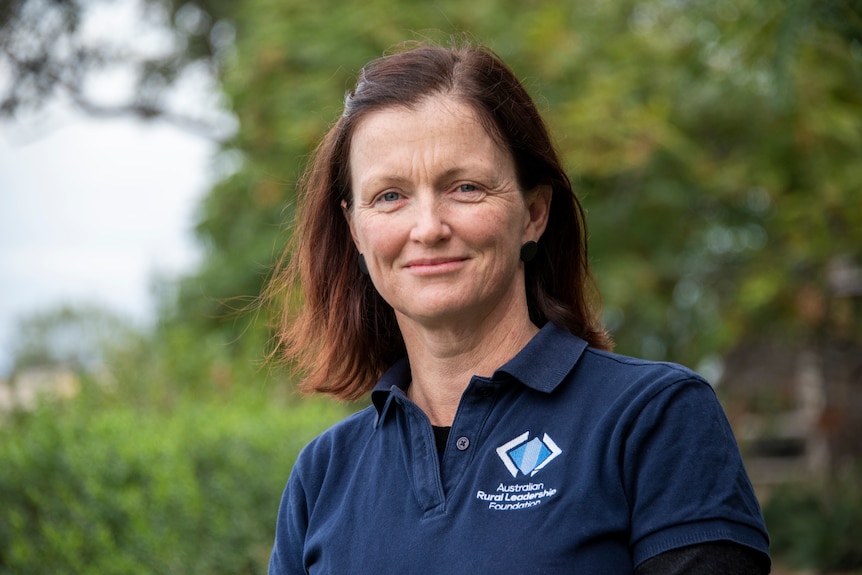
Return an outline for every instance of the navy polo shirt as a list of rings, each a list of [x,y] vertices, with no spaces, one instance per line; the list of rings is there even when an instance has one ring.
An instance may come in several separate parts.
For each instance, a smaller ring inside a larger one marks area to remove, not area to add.
[[[640,562],[668,550],[708,541],[729,540],[768,553],[768,539],[760,511],[729,425],[711,387],[698,375],[679,365],[639,360],[590,348],[584,341],[549,322],[514,359],[487,378],[474,376],[462,396],[443,457],[438,457],[429,418],[404,394],[411,377],[406,359],[394,365],[372,390],[372,405],[321,434],[300,453],[282,498],[269,574],[512,574],[631,573]]]

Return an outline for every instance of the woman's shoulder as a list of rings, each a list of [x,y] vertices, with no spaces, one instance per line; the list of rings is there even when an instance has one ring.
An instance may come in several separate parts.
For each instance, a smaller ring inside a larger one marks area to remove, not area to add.
[[[709,385],[706,379],[699,373],[684,365],[672,362],[646,359],[589,347],[585,351],[580,362],[581,369],[590,373],[600,373],[609,378],[622,378],[627,381],[642,385],[649,380],[658,384],[669,384],[679,382],[689,382]]]
[[[622,392],[628,385],[639,389],[648,384],[659,386],[677,382],[689,382],[697,385],[708,384],[704,378],[693,370],[678,363],[645,359],[602,349],[592,346],[585,340],[565,328],[548,322],[539,333],[514,359],[501,369],[524,382],[533,381],[535,388],[552,389],[561,382],[559,378],[594,384],[600,382],[605,386],[612,385]],[[554,380],[550,383],[540,384],[538,380]]]
[[[710,405],[719,403],[714,388],[706,379],[695,371],[678,363],[650,360],[588,347],[584,351],[575,366],[568,374],[559,388],[562,394],[576,402],[592,404],[596,413],[603,413],[603,409],[624,410],[633,416],[646,409],[648,405],[661,406],[679,401],[683,397],[688,397],[697,402]]]
[[[331,426],[312,439],[302,451],[326,451],[343,448],[345,444],[354,443],[373,432],[376,423],[377,413],[373,406],[367,406],[349,415]]]
[[[294,469],[294,473],[299,472],[305,475],[314,475],[319,471],[324,471],[331,466],[340,464],[343,460],[343,454],[351,452],[360,445],[368,441],[375,428],[377,413],[373,406],[368,406],[352,414],[328,428],[309,442],[299,453]]]

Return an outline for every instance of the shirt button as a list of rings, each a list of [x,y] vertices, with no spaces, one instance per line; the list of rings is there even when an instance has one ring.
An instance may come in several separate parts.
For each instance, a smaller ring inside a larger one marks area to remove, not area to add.
[[[470,444],[470,440],[467,437],[463,436],[457,439],[456,444],[457,450],[464,451],[468,449]]]

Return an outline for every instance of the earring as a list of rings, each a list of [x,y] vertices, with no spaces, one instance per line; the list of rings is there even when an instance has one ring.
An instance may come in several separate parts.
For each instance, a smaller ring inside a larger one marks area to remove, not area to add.
[[[369,273],[366,261],[364,255],[360,253],[358,254],[357,263],[360,270],[365,276],[369,275]]]
[[[528,241],[524,243],[520,250],[520,258],[524,263],[529,262],[533,260],[537,254],[538,246],[535,241]]]

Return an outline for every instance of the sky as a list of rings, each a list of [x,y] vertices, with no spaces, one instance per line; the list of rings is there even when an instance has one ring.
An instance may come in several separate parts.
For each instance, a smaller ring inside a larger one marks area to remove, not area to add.
[[[43,108],[21,120],[0,120],[0,379],[8,374],[11,364],[10,352],[19,318],[67,305],[100,305],[144,327],[154,318],[155,303],[151,290],[154,278],[171,278],[193,270],[201,255],[192,233],[197,206],[213,182],[217,144],[202,136],[161,121],[145,122],[126,117],[96,119],[77,112],[61,95],[46,102]],[[122,0],[117,2],[88,4],[79,28],[80,42],[120,46],[142,56],[160,54],[171,46],[172,38],[144,17],[140,0]],[[190,73],[170,96],[169,107],[180,116],[201,119],[228,135],[235,128],[232,117],[222,109],[219,92],[207,75]],[[110,104],[132,101],[135,91],[134,77],[121,65],[89,76],[84,89],[92,101]],[[0,73],[0,88],[9,78]]]
[[[38,129],[9,122],[0,122],[0,376],[11,368],[9,352],[18,318],[65,304],[95,303],[144,325],[151,320],[155,306],[149,289],[155,275],[171,277],[192,269],[200,256],[192,231],[196,207],[208,188],[209,167],[216,147],[213,142],[163,123],[144,123],[130,119],[95,120],[69,113],[53,118]]]

